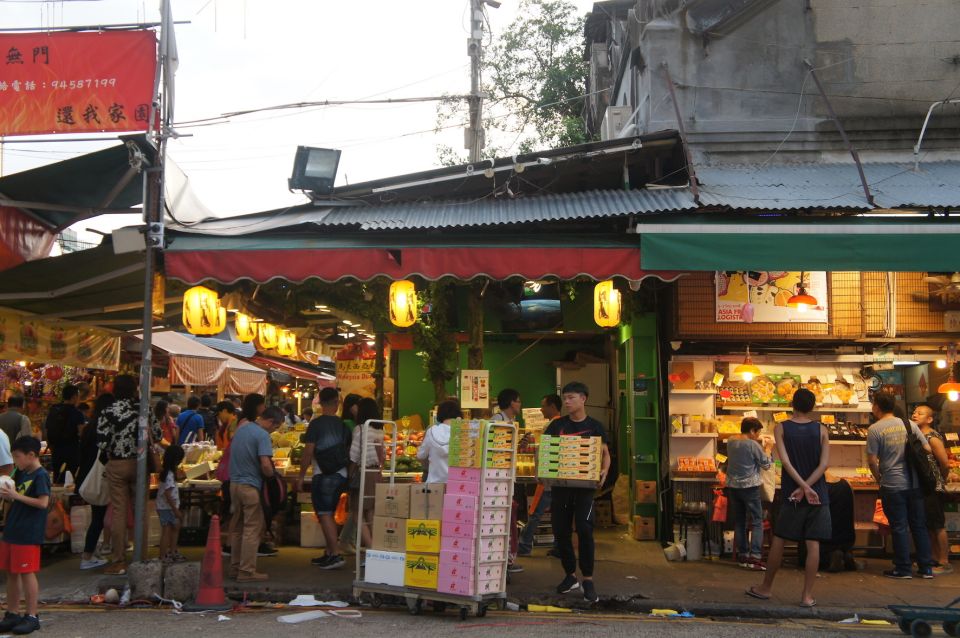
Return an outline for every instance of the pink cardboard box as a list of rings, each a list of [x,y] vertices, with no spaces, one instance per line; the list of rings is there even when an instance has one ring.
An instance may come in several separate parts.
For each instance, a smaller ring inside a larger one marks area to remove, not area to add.
[[[478,496],[461,494],[445,494],[443,502],[443,511],[452,510],[464,510],[477,511],[479,498]]]
[[[510,469],[496,468],[492,468],[484,470],[485,474],[484,475],[487,480],[504,480],[508,481],[512,478]]]
[[[466,595],[471,596],[475,594],[475,588],[471,577],[452,576],[444,573],[442,566],[438,578],[438,584],[437,589],[438,593],[442,593],[458,595]]]
[[[511,485],[509,482],[497,481],[491,481],[484,484],[483,496],[509,496]]]
[[[455,565],[461,567],[459,574],[471,573],[475,564],[475,548],[471,545],[470,547],[452,550],[441,550],[440,555],[440,567],[442,572],[445,566],[451,566]]]
[[[481,513],[480,524],[506,524],[509,518],[509,511],[506,509],[496,509],[494,510],[483,510]]]
[[[482,551],[478,556],[478,562],[483,563],[499,562],[507,560],[507,551]]]
[[[503,537],[493,537],[489,538],[481,538],[480,543],[480,548],[481,552],[488,551],[502,551],[506,549],[506,539]]]
[[[498,579],[502,576],[504,567],[503,567],[502,563],[488,563],[480,565],[479,570],[479,577],[482,579]]]
[[[480,536],[488,536],[505,535],[507,532],[507,526],[504,524],[482,524],[480,527]]]
[[[484,496],[482,499],[482,508],[509,508],[511,505],[509,497],[505,496]]]
[[[448,482],[468,482],[477,483],[480,481],[481,473],[481,469],[477,468],[453,467],[449,467],[448,472]]]
[[[480,486],[479,482],[456,481],[448,480],[445,496],[454,495],[462,495],[479,496],[480,492]]]
[[[485,579],[481,579],[478,584],[477,593],[481,595],[486,594],[499,593],[501,590],[501,580],[498,576],[497,578]]]
[[[441,521],[444,523],[457,523],[474,526],[477,521],[477,513],[476,509],[456,508],[447,508],[445,507],[442,512]]]
[[[448,529],[448,524],[444,523],[441,535],[441,552],[457,550],[460,551],[469,551],[474,549],[476,545],[476,526],[469,526],[454,524],[449,524],[450,529]],[[462,534],[461,536],[452,535],[454,532]],[[467,536],[468,532],[474,534],[473,536]]]

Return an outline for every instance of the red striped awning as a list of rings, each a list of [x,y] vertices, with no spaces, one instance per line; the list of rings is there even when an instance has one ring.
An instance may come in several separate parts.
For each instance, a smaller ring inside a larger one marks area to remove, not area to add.
[[[584,276],[599,280],[618,277],[639,281],[651,275],[669,282],[679,276],[678,272],[643,270],[640,266],[640,251],[638,247],[456,247],[434,248],[417,247],[392,250],[381,248],[340,248],[269,250],[203,250],[171,251],[165,254],[166,276],[191,284],[212,280],[226,284],[244,280],[262,283],[278,278],[297,283],[313,278],[330,282],[351,277],[363,281],[379,277],[402,279],[412,276],[433,280],[448,276],[464,280],[485,276],[497,280],[519,277],[534,279],[549,277],[568,279]]]
[[[336,387],[336,383],[334,379],[317,371],[313,371],[296,365],[291,362],[282,362],[278,360],[257,355],[249,358],[250,362],[260,367],[272,369],[280,371],[290,375],[296,378],[317,382],[319,388],[332,387]]]

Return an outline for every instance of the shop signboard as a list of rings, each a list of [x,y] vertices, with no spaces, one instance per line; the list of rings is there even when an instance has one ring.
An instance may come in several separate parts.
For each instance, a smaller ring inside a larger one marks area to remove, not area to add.
[[[114,131],[144,131],[148,129],[156,67],[156,37],[153,31],[104,31],[100,32],[42,32],[0,34],[0,136],[58,133],[80,133]]]
[[[818,301],[817,306],[803,309],[787,307],[787,302],[797,291],[801,276],[800,271],[717,271],[715,277],[716,321],[720,323],[828,323],[828,292],[826,272],[803,272],[807,293]]]
[[[118,371],[120,354],[120,338],[98,329],[91,328],[58,326],[7,313],[0,313],[0,359],[62,364],[79,367]]]
[[[462,370],[460,387],[461,395],[461,407],[468,409],[485,409],[490,407],[489,386],[489,370]]]
[[[376,351],[362,343],[349,344],[338,352],[336,356],[336,372],[337,382],[342,398],[352,393],[363,397],[375,398],[376,386],[374,374],[376,367]],[[385,352],[385,358],[389,358],[389,354]]]

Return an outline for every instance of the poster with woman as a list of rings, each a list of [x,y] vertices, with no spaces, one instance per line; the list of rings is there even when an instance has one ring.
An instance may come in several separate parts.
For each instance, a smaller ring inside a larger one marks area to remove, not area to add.
[[[715,276],[716,294],[716,322],[763,323],[828,323],[827,297],[828,293],[826,272],[770,271],[717,271]],[[817,304],[803,307],[789,307],[788,300],[800,290],[801,278],[805,293],[815,298]]]

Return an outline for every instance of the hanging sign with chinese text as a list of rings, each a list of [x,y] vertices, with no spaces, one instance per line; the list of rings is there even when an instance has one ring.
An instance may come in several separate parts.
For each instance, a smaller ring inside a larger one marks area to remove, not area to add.
[[[98,329],[79,326],[61,326],[7,313],[0,313],[0,360],[19,360],[118,371],[120,355],[120,338]]]
[[[78,132],[147,131],[156,69],[156,37],[152,31],[111,31],[107,32],[31,33],[0,34],[0,136]]]

